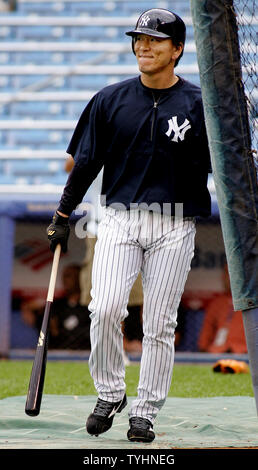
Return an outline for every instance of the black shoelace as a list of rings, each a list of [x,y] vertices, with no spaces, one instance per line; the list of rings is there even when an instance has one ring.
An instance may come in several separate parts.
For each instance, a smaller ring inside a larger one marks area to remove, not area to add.
[[[108,416],[112,410],[112,409],[114,405],[113,403],[109,403],[100,399],[98,399],[96,406],[94,410],[94,414],[96,414],[100,416]]]
[[[148,429],[151,425],[151,424],[147,419],[140,417],[132,417],[131,420],[131,424],[134,426],[139,427],[143,429]]]

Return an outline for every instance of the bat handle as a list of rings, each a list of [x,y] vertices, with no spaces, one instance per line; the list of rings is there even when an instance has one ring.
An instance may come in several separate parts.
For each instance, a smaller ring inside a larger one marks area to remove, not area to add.
[[[53,302],[55,286],[57,274],[58,267],[60,256],[61,250],[61,246],[62,245],[58,244],[55,249],[52,266],[51,274],[49,284],[47,297],[47,301],[52,302]]]

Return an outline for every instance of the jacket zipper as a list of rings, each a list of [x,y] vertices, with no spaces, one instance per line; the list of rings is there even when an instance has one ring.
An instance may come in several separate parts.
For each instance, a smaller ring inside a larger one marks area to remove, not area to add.
[[[153,95],[153,110],[151,126],[151,135],[150,137],[152,142],[153,138],[154,126],[155,124],[157,112],[158,104],[160,100],[161,97],[159,95],[158,99],[155,99],[154,93],[152,93]]]

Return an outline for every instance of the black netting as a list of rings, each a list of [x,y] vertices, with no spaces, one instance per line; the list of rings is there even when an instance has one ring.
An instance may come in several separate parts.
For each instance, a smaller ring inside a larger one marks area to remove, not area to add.
[[[258,156],[257,152],[258,142],[258,120],[257,99],[258,95],[257,82],[257,46],[258,24],[258,10],[256,0],[234,0],[234,8],[237,16],[237,20],[239,31],[239,41],[241,57],[243,80],[248,106],[250,121],[253,155],[258,175]]]

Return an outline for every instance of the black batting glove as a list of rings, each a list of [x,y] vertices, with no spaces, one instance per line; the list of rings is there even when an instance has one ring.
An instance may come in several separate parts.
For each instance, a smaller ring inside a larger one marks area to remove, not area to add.
[[[68,222],[69,218],[68,217],[64,217],[60,215],[56,212],[53,217],[51,224],[48,226],[47,231],[47,235],[50,242],[50,249],[53,253],[54,252],[56,247],[60,242],[62,252],[65,253],[67,252],[67,245],[70,232],[70,227]]]

